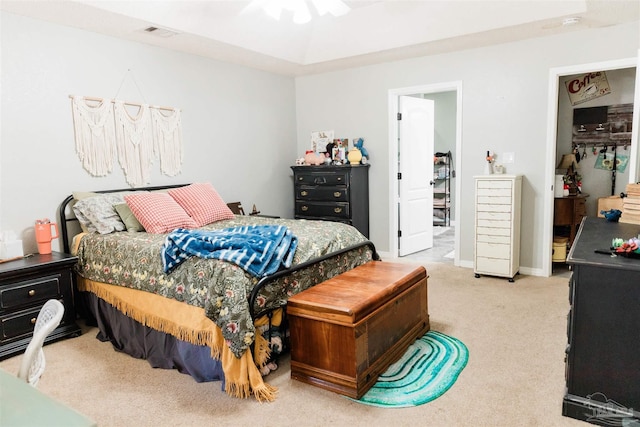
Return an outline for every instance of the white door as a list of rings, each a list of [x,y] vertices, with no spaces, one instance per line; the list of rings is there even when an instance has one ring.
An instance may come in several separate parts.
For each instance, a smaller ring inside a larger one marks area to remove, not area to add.
[[[406,96],[399,96],[399,138],[398,169],[400,174],[398,187],[399,195],[399,255],[402,256],[433,247],[433,166],[434,144],[434,101],[425,99]]]

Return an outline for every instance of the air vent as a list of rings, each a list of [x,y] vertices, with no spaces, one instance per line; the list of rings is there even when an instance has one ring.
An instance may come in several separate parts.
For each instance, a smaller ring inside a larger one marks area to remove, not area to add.
[[[150,26],[150,27],[144,29],[144,31],[155,36],[166,38],[174,36],[178,34],[177,32],[170,30],[162,28]]]

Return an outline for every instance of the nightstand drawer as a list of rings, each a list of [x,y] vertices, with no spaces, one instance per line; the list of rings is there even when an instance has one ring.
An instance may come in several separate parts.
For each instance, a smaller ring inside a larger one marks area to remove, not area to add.
[[[346,187],[331,187],[327,186],[309,187],[303,186],[296,188],[296,200],[315,200],[326,201],[331,200],[344,202],[348,202]]]
[[[36,320],[42,305],[30,309],[18,312],[0,318],[0,338],[2,341],[26,335],[32,334],[34,329]]]
[[[60,289],[60,275],[56,274],[20,282],[11,283],[11,288],[0,290],[0,310],[7,310],[22,306],[26,306],[45,301],[49,299],[58,297],[61,294]],[[6,285],[4,282],[2,285]]]
[[[295,178],[295,185],[326,185],[330,186],[343,185],[347,185],[348,181],[348,173],[344,172],[340,172],[336,173],[296,173]]]
[[[331,217],[347,219],[350,219],[349,210],[349,203],[311,203],[296,201],[295,208],[295,216],[322,217]]]

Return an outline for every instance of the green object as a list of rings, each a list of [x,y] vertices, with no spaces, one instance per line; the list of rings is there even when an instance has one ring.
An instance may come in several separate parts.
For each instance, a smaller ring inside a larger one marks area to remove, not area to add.
[[[0,369],[0,425],[16,427],[23,426],[71,427],[78,426],[98,426],[95,422],[87,418],[75,410],[60,403],[10,373]]]
[[[457,339],[435,331],[430,331],[411,344],[400,360],[390,366],[385,373],[381,375],[375,385],[359,400],[354,401],[372,406],[385,407],[408,407],[421,405],[437,398],[446,392],[455,382],[468,361],[468,349],[462,342]]]

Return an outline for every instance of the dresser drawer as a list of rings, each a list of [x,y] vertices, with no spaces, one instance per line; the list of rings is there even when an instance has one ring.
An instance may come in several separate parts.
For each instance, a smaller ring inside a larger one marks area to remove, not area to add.
[[[512,205],[508,204],[507,205],[503,204],[477,204],[477,211],[480,212],[511,212],[512,210]]]
[[[348,197],[346,187],[318,186],[316,187],[300,186],[296,188],[296,200],[311,200],[328,201],[332,200],[342,202],[348,202]]]
[[[331,203],[309,202],[296,201],[295,206],[295,216],[320,217],[331,217],[345,219],[350,219],[349,210],[349,203]]]
[[[43,304],[30,309],[17,312],[1,317],[0,318],[0,340],[4,341],[10,339],[32,334],[35,326],[36,319]]]
[[[496,229],[507,229],[507,230],[511,228],[512,222],[510,221],[506,221],[478,220],[476,226],[477,224],[477,232],[487,234],[492,230],[484,230],[485,228]]]
[[[511,212],[497,212],[479,211],[475,213],[478,220],[504,221],[511,222]]]
[[[501,188],[497,189],[491,188],[478,188],[476,191],[477,196],[481,196],[504,197],[511,197],[511,192],[512,194],[511,188]]]
[[[585,200],[586,199],[583,198],[576,200],[574,204],[574,223],[580,223],[583,217],[586,216],[586,207]]]
[[[512,189],[512,182],[508,180],[478,180],[476,187],[478,190],[483,189]]]
[[[43,302],[51,298],[56,298],[61,294],[60,287],[60,274],[55,274],[33,279],[11,283],[9,288],[6,283],[0,291],[0,311],[13,309],[17,307],[33,305],[39,302]]]
[[[510,270],[510,261],[507,259],[501,259],[481,257],[477,257],[475,261],[475,271],[480,273],[500,275],[508,274]]]
[[[494,204],[511,205],[512,201],[511,196],[495,196],[491,195],[485,196],[478,195],[477,200],[477,204]]]
[[[511,253],[511,245],[505,244],[482,242],[478,241],[476,244],[477,253],[482,254],[483,257],[509,260]]]
[[[478,234],[477,239],[478,242],[489,243],[495,243],[507,245],[511,244],[511,236],[507,234],[508,235],[485,234]]]
[[[311,173],[313,172],[306,173],[303,172],[295,174],[295,185],[318,185],[322,186],[326,185],[328,186],[347,185],[349,176],[347,172],[326,173]]]

